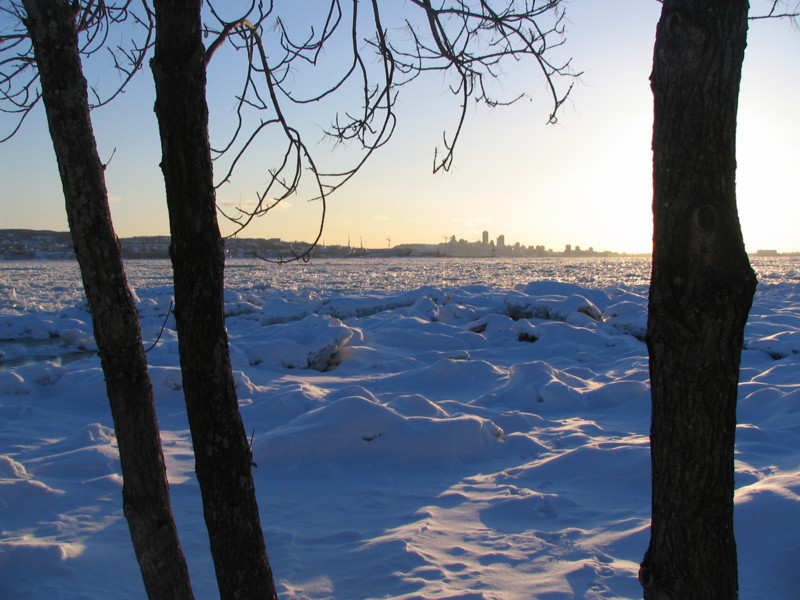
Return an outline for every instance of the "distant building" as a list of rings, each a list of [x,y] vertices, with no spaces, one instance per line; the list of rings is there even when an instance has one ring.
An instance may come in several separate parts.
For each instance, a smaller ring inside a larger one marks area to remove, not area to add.
[[[501,249],[505,247],[505,237],[504,235],[500,235],[497,239],[497,245],[498,249]]]
[[[488,244],[489,240],[489,235],[488,231],[483,231],[482,234],[482,243],[484,244]]]

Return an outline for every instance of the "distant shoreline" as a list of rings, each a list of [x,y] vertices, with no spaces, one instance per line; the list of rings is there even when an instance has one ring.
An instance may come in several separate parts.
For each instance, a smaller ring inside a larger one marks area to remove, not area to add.
[[[403,244],[392,247],[370,249],[336,245],[319,245],[310,252],[312,258],[321,259],[376,258],[452,258],[456,259],[559,258],[650,258],[651,253],[624,253],[608,251],[583,250],[579,247],[563,251],[546,250],[541,246],[534,248],[518,245],[497,247],[478,242],[466,242],[462,240],[457,243],[423,244]],[[0,261],[24,260],[75,260],[70,233],[45,230],[0,229]],[[225,240],[227,259],[263,259],[278,261],[286,261],[306,251],[311,245],[305,242],[288,242],[278,239],[242,238],[230,238]],[[136,236],[120,239],[123,258],[127,260],[160,260],[169,259],[169,236]],[[781,253],[770,249],[761,249],[748,255],[760,258],[775,258],[800,256],[800,252]]]

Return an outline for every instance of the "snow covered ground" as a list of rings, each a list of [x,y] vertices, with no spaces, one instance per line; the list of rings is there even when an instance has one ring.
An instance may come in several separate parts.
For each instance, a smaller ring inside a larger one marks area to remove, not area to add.
[[[649,540],[649,391],[646,347],[642,341],[646,319],[646,273],[640,265],[614,263],[620,271],[599,273],[597,262],[567,270],[547,263],[545,274],[506,263],[455,262],[454,275],[444,277],[440,261],[409,261],[368,267],[312,265],[283,268],[280,281],[265,280],[266,267],[231,266],[226,311],[244,425],[253,436],[256,484],[271,563],[282,598],[541,598],[641,598],[636,572]],[[121,478],[102,372],[94,355],[90,321],[72,263],[0,263],[0,597],[17,599],[144,598],[144,593],[121,508]],[[747,330],[741,377],[737,461],[736,530],[739,547],[741,599],[795,598],[800,582],[800,279],[795,262],[769,270],[765,266]],[[182,397],[174,322],[169,316],[164,334],[149,355],[176,517],[198,599],[217,598]],[[147,343],[155,340],[170,307],[169,269],[141,262],[130,269]],[[303,267],[318,274],[315,286],[299,280]]]

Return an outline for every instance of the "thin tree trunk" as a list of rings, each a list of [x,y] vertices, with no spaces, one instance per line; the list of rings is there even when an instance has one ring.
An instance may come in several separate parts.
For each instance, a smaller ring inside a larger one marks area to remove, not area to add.
[[[215,196],[208,132],[208,112],[205,93],[206,80],[200,18],[201,0],[179,2],[155,1],[156,43],[152,66],[156,87],[155,108],[159,123],[163,156],[161,165],[165,181],[171,233],[170,250],[174,273],[176,317],[184,390],[205,517],[221,598],[276,598],[276,594],[264,542],[252,476],[252,456],[241,419],[230,362],[223,298],[224,249],[217,222]]]
[[[737,557],[733,526],[734,461],[737,391],[744,328],[757,284],[745,252],[736,207],[735,180],[735,141],[739,87],[746,39],[748,4],[746,0],[664,0],[657,32],[651,81],[654,95],[654,246],[648,329],[652,394],[652,523],[650,544],[639,572],[646,599],[698,600],[733,599],[738,597]]]
[[[112,227],[102,164],[99,159],[89,114],[86,83],[83,77],[70,3],[62,0],[23,0],[27,15],[26,25],[34,46],[46,112],[60,173],[72,238],[93,320],[94,332],[105,377],[115,428],[123,476],[123,506],[147,593],[150,598],[189,599],[193,597],[187,568],[170,507],[169,492],[150,380],[142,344],[138,316],[126,279],[118,243]]]

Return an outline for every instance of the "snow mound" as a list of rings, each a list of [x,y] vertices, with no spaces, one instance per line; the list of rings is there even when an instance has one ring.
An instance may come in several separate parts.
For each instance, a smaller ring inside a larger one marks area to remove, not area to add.
[[[768,354],[775,359],[779,359],[793,355],[800,354],[800,331],[782,331],[774,334],[747,341],[745,348],[753,350],[760,350]]]
[[[340,361],[339,352],[345,347],[356,332],[336,318],[316,315],[308,315],[299,321],[277,324],[266,327],[258,332],[258,341],[252,341],[251,335],[244,351],[250,366],[271,367],[282,367],[292,369],[311,369],[319,371],[326,371],[337,365]],[[237,348],[241,345],[234,339],[231,344]]]
[[[4,371],[0,373],[0,394],[9,395],[26,395],[30,393],[30,389],[24,378],[19,373]]]
[[[67,562],[81,554],[84,550],[84,545],[75,543],[57,542],[39,539],[29,536],[24,536],[19,539],[0,540],[0,572],[5,580],[13,579],[24,571],[29,576],[46,577],[51,576],[55,573],[68,573]],[[0,592],[4,584],[0,583]]]
[[[575,294],[569,296],[553,295],[532,296],[524,293],[512,292],[506,298],[506,312],[513,320],[526,319],[536,319],[566,321],[576,318],[575,313],[580,314],[598,322],[603,318],[600,311],[593,303],[583,296]]]
[[[377,401],[374,397],[346,396],[328,402],[323,406],[299,416],[288,423],[270,432],[255,443],[254,460],[259,464],[285,465],[306,462],[323,462],[356,461],[417,468],[439,467],[473,461],[490,455],[504,434],[501,429],[488,420],[470,415],[448,415],[439,410],[434,417],[404,417],[392,407]]]

